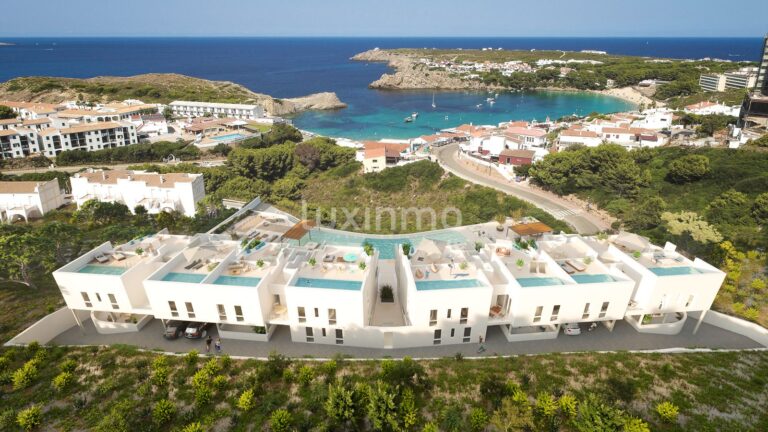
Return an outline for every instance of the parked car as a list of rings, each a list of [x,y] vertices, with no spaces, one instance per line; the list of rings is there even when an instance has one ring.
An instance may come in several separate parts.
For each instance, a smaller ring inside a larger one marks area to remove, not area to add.
[[[198,322],[191,322],[187,327],[185,331],[184,336],[189,339],[198,339],[206,337],[208,334],[208,330],[210,326],[210,323]]]
[[[567,335],[580,335],[581,331],[580,326],[576,323],[569,323],[564,326],[564,333]]]
[[[170,320],[166,322],[164,331],[163,336],[167,339],[176,339],[182,336],[187,328],[189,323],[185,321]]]

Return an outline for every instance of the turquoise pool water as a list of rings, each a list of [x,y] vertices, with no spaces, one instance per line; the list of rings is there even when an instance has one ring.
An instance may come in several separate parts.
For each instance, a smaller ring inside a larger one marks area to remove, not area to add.
[[[564,283],[561,279],[552,277],[545,277],[541,278],[535,277],[528,277],[526,278],[516,278],[517,282],[523,287],[547,286],[558,285],[563,285]]]
[[[362,282],[358,281],[327,279],[303,278],[299,277],[295,285],[299,287],[320,288],[335,289],[355,291],[360,290],[362,286]]]
[[[616,279],[610,275],[606,274],[579,274],[570,276],[578,283],[581,284],[591,283],[612,282],[616,281]]]
[[[105,275],[120,275],[124,273],[128,268],[120,267],[88,264],[78,270],[78,273],[96,274]]]
[[[222,285],[238,286],[251,287],[256,287],[262,279],[258,277],[232,276],[228,276],[224,275],[219,277],[212,283]]]
[[[305,244],[310,241],[335,245],[348,246],[360,246],[366,241],[372,244],[379,252],[380,259],[394,259],[395,255],[395,247],[403,243],[407,243],[413,246],[418,244],[422,239],[427,238],[433,240],[443,241],[449,244],[463,243],[467,241],[463,235],[454,231],[445,231],[406,235],[389,238],[374,238],[366,237],[365,234],[343,233],[315,229],[308,233],[300,240],[301,244]],[[295,239],[292,243],[296,244]]]
[[[678,267],[663,267],[649,268],[653,273],[659,276],[686,275],[693,274],[701,274],[702,272],[692,267],[684,266]]]
[[[453,280],[443,280],[421,281],[415,281],[417,291],[431,290],[448,289],[466,288],[479,287],[483,286],[477,279],[455,279]]]
[[[167,274],[161,279],[164,281],[182,282],[189,283],[200,283],[205,277],[205,275],[199,274],[185,273],[175,272],[171,272]]]
[[[218,141],[231,141],[233,140],[245,138],[246,136],[242,134],[236,133],[235,134],[231,134],[214,137],[210,138],[213,140]]]

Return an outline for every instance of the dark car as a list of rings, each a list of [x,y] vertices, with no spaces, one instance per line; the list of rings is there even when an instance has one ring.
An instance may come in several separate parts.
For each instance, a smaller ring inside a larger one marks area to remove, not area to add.
[[[191,322],[186,328],[184,334],[185,338],[192,339],[198,339],[203,338],[207,336],[210,325],[209,323],[199,322]]]
[[[166,322],[163,336],[167,339],[176,339],[182,336],[187,328],[189,323],[185,321],[170,320]]]

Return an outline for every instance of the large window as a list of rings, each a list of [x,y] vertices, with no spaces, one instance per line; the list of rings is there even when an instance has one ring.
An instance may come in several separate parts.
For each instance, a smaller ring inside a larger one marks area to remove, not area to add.
[[[303,307],[299,307],[297,308],[298,314],[299,323],[303,323],[306,322],[305,308]]]
[[[553,307],[552,314],[550,318],[550,321],[555,321],[558,319],[560,310],[560,305],[556,305],[554,306]]]
[[[606,316],[609,305],[609,302],[603,302],[599,316],[599,318],[603,318]]]
[[[88,307],[92,307],[92,303],[87,292],[81,292],[81,295],[85,303],[85,306]]]
[[[306,333],[306,342],[314,342],[313,328],[307,326],[305,331]]]
[[[227,319],[226,313],[224,305],[220,304],[218,304],[217,307],[219,318],[222,321],[226,321]]]
[[[463,338],[463,342],[465,343],[469,343],[471,339],[471,327],[466,327],[464,330]]]
[[[108,297],[112,307],[114,310],[118,310],[119,309],[119,305],[114,294],[108,294]]]
[[[461,309],[460,318],[460,324],[466,324],[468,320],[468,308],[463,308]]]
[[[541,319],[543,311],[543,306],[537,306],[533,319],[533,321],[534,323],[542,321],[541,320]]]
[[[194,319],[196,317],[195,312],[193,306],[191,302],[185,302],[185,303],[187,314],[190,319]]]
[[[586,303],[584,309],[582,316],[582,319],[588,319],[590,314],[590,310],[589,312],[590,307],[590,303]]]
[[[176,304],[174,301],[168,301],[169,307],[171,312],[171,316],[174,317],[178,317],[179,315]]]
[[[339,345],[344,343],[343,338],[343,330],[341,329],[335,329],[335,332],[336,344],[340,344]]]
[[[436,329],[434,332],[433,344],[436,345],[442,344],[441,343],[441,329]]]
[[[334,308],[329,308],[328,311],[328,319],[329,325],[335,325],[337,321],[336,314],[336,309]]]
[[[431,310],[430,313],[429,322],[429,326],[435,326],[437,323],[437,310]]]
[[[244,321],[243,310],[242,312],[242,307],[238,305],[235,305],[234,307],[235,311],[236,319],[237,322],[241,322]]]

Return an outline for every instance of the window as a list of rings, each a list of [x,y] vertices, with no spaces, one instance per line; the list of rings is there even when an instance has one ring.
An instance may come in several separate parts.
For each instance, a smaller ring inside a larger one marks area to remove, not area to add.
[[[217,306],[219,318],[222,321],[226,321],[227,319],[226,313],[224,305],[220,304],[217,305]]]
[[[315,318],[318,318],[319,316],[319,310],[318,308],[314,308],[314,314]]]
[[[599,318],[603,318],[606,316],[609,305],[609,302],[603,302],[599,316]]]
[[[102,301],[99,293],[95,293],[96,297],[98,302],[101,302]]]
[[[299,322],[302,323],[306,322],[305,308],[303,307],[298,307],[297,310],[298,310],[298,314]]]
[[[92,307],[92,303],[87,292],[81,292],[82,297],[85,303],[85,306],[88,307]]]
[[[437,310],[432,310],[430,311],[429,326],[435,326],[437,323]]]
[[[461,309],[460,318],[460,324],[466,324],[468,319],[468,308],[463,308]]]
[[[238,305],[235,305],[234,308],[235,309],[236,321],[240,322],[244,321],[244,315],[243,317],[242,307]]]
[[[322,328],[321,330],[323,338],[324,337],[326,337],[326,328]]]
[[[692,304],[694,297],[693,295],[689,295],[687,301],[685,305],[685,307],[689,307]]]
[[[471,338],[471,327],[466,327],[464,330],[463,338],[463,342],[465,343],[469,343]]]
[[[177,304],[173,301],[170,301],[168,302],[172,317],[178,317],[179,315],[176,305]]]
[[[455,330],[456,329],[452,328],[450,334],[450,336],[452,339],[455,335]]]
[[[279,294],[275,294],[273,297],[273,304],[276,305],[280,305],[281,303],[280,296]]]
[[[186,309],[188,317],[192,319],[193,318],[195,318],[195,314],[193,306],[191,302],[185,302]]]
[[[343,330],[341,329],[337,329],[335,330],[336,344],[342,345],[343,343]]]
[[[313,329],[314,328],[308,327],[305,328],[306,336],[306,342],[314,342]]]
[[[441,329],[436,329],[434,332],[434,336],[433,343],[434,345],[438,345],[441,344]]]
[[[553,307],[552,314],[550,318],[550,321],[556,321],[558,318],[560,309],[560,305],[556,305],[554,306]]]
[[[582,319],[586,319],[589,318],[590,313],[589,311],[590,307],[590,303],[586,303],[584,309],[582,316]]]
[[[541,317],[543,312],[543,306],[537,306],[533,320],[534,323],[539,322],[541,321]]]
[[[328,317],[329,325],[335,325],[337,321],[336,316],[336,309],[334,308],[329,308],[328,311]]]
[[[451,319],[452,311],[452,309],[448,309],[447,312],[446,318],[449,319]]]
[[[119,305],[114,294],[108,294],[108,297],[110,302],[113,309],[117,310],[119,309]]]

